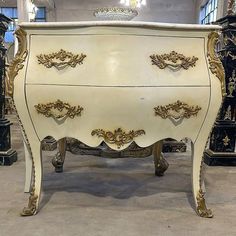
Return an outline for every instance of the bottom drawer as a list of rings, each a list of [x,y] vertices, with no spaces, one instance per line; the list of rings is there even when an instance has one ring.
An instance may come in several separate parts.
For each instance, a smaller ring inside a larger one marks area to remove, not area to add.
[[[111,148],[118,150],[125,149],[133,140],[141,147],[148,146],[161,139],[168,138],[173,138],[177,140],[188,137],[194,141],[196,138],[207,113],[210,96],[210,87],[104,87],[70,86],[33,85],[26,85],[26,96],[29,113],[37,134],[40,140],[49,135],[57,139],[64,137],[73,137],[92,147],[98,146],[104,139]]]

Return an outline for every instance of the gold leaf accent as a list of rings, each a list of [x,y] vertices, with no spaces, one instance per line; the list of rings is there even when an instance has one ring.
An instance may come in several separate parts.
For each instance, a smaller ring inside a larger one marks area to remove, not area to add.
[[[225,73],[224,68],[222,64],[215,51],[216,45],[219,39],[219,33],[215,32],[211,32],[208,36],[207,49],[208,53],[207,54],[211,72],[216,75],[216,77],[220,80],[221,84],[222,95],[223,97],[227,95],[226,93],[225,82]]]
[[[186,118],[188,119],[192,116],[196,116],[201,109],[201,107],[197,106],[190,106],[186,103],[182,102],[178,100],[177,102],[163,106],[158,106],[154,108],[155,114],[157,116],[159,116],[164,119],[171,118],[175,120],[180,120],[178,119]]]
[[[14,80],[17,75],[19,70],[21,70],[24,66],[23,64],[26,59],[27,55],[28,55],[27,46],[26,33],[23,29],[19,28],[15,31],[16,36],[18,40],[18,50],[14,58],[7,69],[6,72],[7,82],[6,80],[7,94],[12,97],[13,97],[14,89]]]
[[[145,131],[143,130],[138,130],[136,131],[132,130],[127,133],[120,128],[117,129],[113,131],[115,132],[109,131],[105,131],[102,129],[96,129],[91,132],[92,137],[93,136],[96,135],[99,137],[103,137],[105,141],[106,142],[112,144],[116,144],[118,148],[119,148],[124,145],[133,141],[134,138],[139,136],[145,134]]]
[[[209,209],[207,209],[204,197],[203,191],[200,189],[198,193],[196,198],[197,200],[197,212],[200,217],[208,218],[212,218],[213,216],[213,214],[211,210]]]
[[[39,104],[34,106],[38,113],[40,113],[47,117],[52,117],[55,119],[63,119],[68,117],[72,119],[76,116],[80,116],[82,111],[83,111],[83,108],[78,105],[79,106],[72,106],[68,103],[62,102],[62,101],[58,99],[56,102],[52,102],[44,104]]]
[[[161,69],[165,69],[167,67],[173,70],[178,70],[182,68],[188,71],[189,67],[194,67],[196,64],[196,60],[197,62],[198,58],[194,56],[192,57],[187,57],[174,51],[172,51],[172,52],[168,54],[164,54],[160,55],[156,54],[151,55],[150,57],[152,60],[152,64],[157,66]],[[170,63],[171,62],[173,63]]]
[[[68,66],[75,68],[78,63],[79,65],[83,64],[83,61],[86,56],[87,55],[81,54],[75,54],[66,51],[62,49],[61,50],[55,53],[47,54],[41,54],[37,56],[39,65],[40,64],[44,64],[43,65],[48,68],[54,67],[58,69],[59,70],[61,70]]]
[[[228,136],[227,134],[223,140],[222,138],[223,144],[224,146],[228,146],[230,141],[229,137]]]
[[[29,203],[28,201],[28,206],[23,208],[22,213],[21,211],[21,216],[31,216],[35,214],[37,209],[36,205],[37,203],[38,197],[35,193],[35,188],[33,187],[32,191],[30,192]]]

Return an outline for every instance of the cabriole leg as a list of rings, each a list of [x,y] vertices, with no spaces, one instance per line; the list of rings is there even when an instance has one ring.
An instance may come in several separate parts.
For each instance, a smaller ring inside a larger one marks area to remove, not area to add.
[[[52,160],[52,163],[55,168],[55,172],[59,173],[63,172],[63,168],[66,152],[66,138],[63,138],[58,141],[58,148],[59,150],[55,156]]]
[[[163,176],[165,171],[167,170],[169,165],[165,158],[163,157],[162,153],[163,141],[159,141],[153,145],[153,153],[154,159],[155,171],[155,175],[158,176]]]
[[[27,146],[24,140],[23,144],[24,143],[25,160],[25,183],[24,192],[28,193],[29,191],[30,193],[31,188],[32,172],[32,158],[29,151]]]
[[[205,143],[197,140],[194,145],[192,143],[192,177],[193,195],[197,214],[202,217],[208,218],[212,218],[213,216],[211,209],[207,209],[204,197],[204,189],[202,189],[202,183],[203,183],[201,173],[202,172],[203,158],[202,158],[205,146]]]
[[[23,209],[21,213],[21,216],[31,216],[36,214],[38,210],[41,192],[42,176],[42,171],[41,146],[41,142],[37,141],[30,143],[31,148],[32,164],[32,186],[30,191],[30,195],[28,203],[28,206]]]

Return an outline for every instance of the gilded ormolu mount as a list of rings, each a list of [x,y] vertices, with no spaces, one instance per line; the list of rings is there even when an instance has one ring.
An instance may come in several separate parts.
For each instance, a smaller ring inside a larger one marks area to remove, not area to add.
[[[48,54],[41,54],[37,56],[38,62],[38,63],[43,65],[47,68],[55,67],[56,69],[61,70],[69,66],[74,68],[75,67],[76,67],[78,63],[79,65],[83,64],[83,60],[87,56],[82,53],[80,54],[74,54],[71,52],[66,51],[62,49],[59,51],[54,53]]]
[[[155,114],[157,116],[159,116],[164,119],[170,118],[176,120],[182,119],[185,118],[189,119],[192,116],[196,116],[201,109],[201,107],[197,106],[191,106],[186,103],[182,102],[178,100],[177,102],[163,106],[158,106],[154,108]]]
[[[167,67],[172,70],[178,70],[182,68],[186,70],[187,70],[191,67],[194,67],[196,64],[196,60],[197,62],[198,58],[194,56],[192,57],[187,57],[174,51],[172,51],[172,52],[168,54],[164,54],[160,55],[158,54],[154,54],[150,56],[152,63],[152,64],[157,66],[161,69],[165,69]]]
[[[132,130],[127,133],[120,128],[117,129],[113,131],[115,132],[110,131],[106,131],[102,129],[96,129],[91,132],[92,137],[93,136],[95,135],[104,139],[104,141],[110,144],[114,144],[117,145],[118,150],[121,146],[132,142],[134,138],[139,136],[145,134],[145,131],[143,130],[138,130],[136,131]]]
[[[18,41],[18,50],[14,58],[10,64],[6,71],[7,81],[6,79],[7,94],[12,97],[13,97],[14,89],[14,80],[18,73],[24,66],[23,64],[26,59],[27,55],[28,55],[27,46],[26,32],[23,29],[19,28],[14,32]]]
[[[72,106],[68,103],[62,102],[62,101],[58,99],[56,102],[51,102],[44,104],[38,104],[34,106],[38,113],[39,113],[47,117],[51,117],[57,120],[63,119],[68,117],[72,119],[76,116],[81,116],[81,111],[82,113],[83,109],[81,106]]]
[[[223,97],[227,95],[226,93],[225,82],[225,73],[224,68],[219,58],[216,53],[216,45],[219,39],[219,33],[215,32],[211,32],[208,36],[207,48],[208,54],[208,59],[210,66],[211,67],[209,67],[212,73],[216,75],[216,77],[220,80],[221,84],[222,95]]]
[[[209,209],[207,209],[205,202],[204,195],[203,191],[200,189],[198,193],[196,198],[197,202],[197,209],[196,209],[199,216],[201,217],[208,218],[212,218],[213,216],[213,214],[211,210]]]

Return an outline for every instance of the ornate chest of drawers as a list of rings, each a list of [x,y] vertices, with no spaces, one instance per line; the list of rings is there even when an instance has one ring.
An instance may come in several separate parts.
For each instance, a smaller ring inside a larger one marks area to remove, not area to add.
[[[41,161],[41,142],[48,134],[58,140],[64,137],[73,137],[90,146],[96,147],[103,141],[113,149],[122,150],[129,146],[133,141],[142,147],[146,147],[166,138],[173,138],[177,140],[187,137],[192,140],[193,148],[193,168],[192,173],[193,193],[197,213],[204,217],[212,217],[211,211],[206,208],[201,185],[201,170],[202,154],[209,134],[219,109],[224,91],[224,72],[221,64],[215,54],[214,48],[218,37],[219,26],[178,25],[138,22],[76,22],[72,23],[22,23],[16,33],[19,44],[19,49],[9,71],[9,87],[12,92],[23,130],[28,153],[32,157],[33,171],[33,178],[31,194],[28,207],[23,209],[23,215],[34,215],[38,209],[41,187],[42,170]]]

